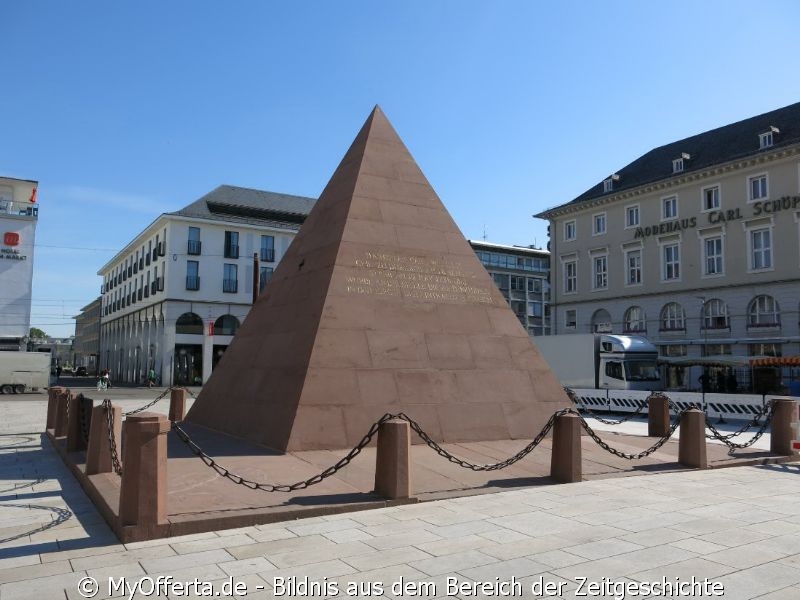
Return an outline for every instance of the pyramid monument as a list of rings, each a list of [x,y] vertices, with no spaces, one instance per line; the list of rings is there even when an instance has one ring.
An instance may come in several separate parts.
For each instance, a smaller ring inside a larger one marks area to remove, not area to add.
[[[404,412],[417,421],[434,440],[445,442],[532,438],[555,411],[570,404],[556,378],[380,108],[374,108],[223,357],[188,414],[188,421],[282,451],[352,448],[382,414]]]

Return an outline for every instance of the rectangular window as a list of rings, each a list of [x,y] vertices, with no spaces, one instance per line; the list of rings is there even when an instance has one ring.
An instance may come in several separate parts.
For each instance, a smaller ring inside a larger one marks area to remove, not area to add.
[[[187,263],[186,286],[186,290],[199,290],[199,262],[190,260]]]
[[[723,274],[723,249],[721,236],[706,238],[704,242],[705,266],[704,275],[718,275]]]
[[[577,311],[574,309],[569,309],[565,311],[565,328],[570,329],[575,329],[577,326]]]
[[[607,268],[607,258],[606,254],[601,256],[595,256],[592,261],[593,267],[593,289],[597,290],[602,289],[606,289],[608,285]]]
[[[772,268],[771,229],[763,229],[753,230],[750,232],[751,240],[751,270],[769,269]]]
[[[748,179],[749,185],[748,184],[749,190],[750,200],[753,201],[766,199],[768,196],[768,191],[767,176],[764,174],[755,176]]]
[[[265,262],[274,262],[275,258],[274,247],[274,236],[268,235],[262,235],[261,238],[260,255],[260,259]]]
[[[663,280],[667,281],[680,279],[680,247],[678,243],[672,243],[662,246],[663,258],[663,270],[662,272]]]
[[[637,205],[626,207],[626,212],[625,227],[629,228],[638,226],[640,222],[639,215],[639,206]]]
[[[604,193],[612,192],[613,188],[613,180],[611,179],[607,179],[603,181],[603,187]]]
[[[564,240],[567,241],[576,240],[576,220],[572,220],[564,223]]]
[[[673,165],[673,173],[678,173],[683,171],[684,169],[684,163],[683,158],[678,158],[680,159],[675,159],[672,161]]]
[[[704,188],[702,192],[703,200],[703,211],[717,210],[720,209],[720,190],[719,186],[711,186],[713,187]]]
[[[564,262],[564,293],[573,293],[577,292],[577,262],[575,261]]]
[[[238,232],[232,231],[225,231],[224,254],[224,258],[239,258],[239,247],[238,242],[239,236]]]
[[[201,255],[200,229],[196,227],[188,227],[188,233],[187,254],[192,255]]]
[[[672,196],[670,197],[662,199],[662,220],[667,220],[676,219],[678,216],[677,196]]]
[[[236,293],[238,290],[238,268],[236,264],[232,264],[224,263],[223,292],[230,293]]]
[[[259,283],[260,291],[264,291],[263,290],[267,283],[271,280],[274,270],[272,267],[268,267],[262,266],[260,269],[260,274]]]
[[[635,250],[630,250],[626,252],[626,285],[638,285],[642,283],[641,262],[641,249],[637,249]]]
[[[760,134],[759,135],[760,149],[771,147],[773,144],[773,135],[772,131]]]
[[[606,233],[606,213],[600,213],[593,216],[593,235],[601,235]]]

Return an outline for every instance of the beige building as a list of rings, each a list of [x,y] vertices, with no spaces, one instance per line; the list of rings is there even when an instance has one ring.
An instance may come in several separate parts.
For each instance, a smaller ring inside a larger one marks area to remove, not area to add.
[[[82,366],[86,367],[89,373],[96,373],[98,369],[100,321],[101,305],[101,298],[99,297],[82,308],[80,314],[75,317],[75,334],[73,347],[75,359],[75,367]]]
[[[798,311],[800,299],[800,103],[653,149],[570,202],[534,215],[550,221],[551,293],[554,333],[605,332],[642,334],[658,345],[665,356],[751,355],[783,356],[800,354]]]

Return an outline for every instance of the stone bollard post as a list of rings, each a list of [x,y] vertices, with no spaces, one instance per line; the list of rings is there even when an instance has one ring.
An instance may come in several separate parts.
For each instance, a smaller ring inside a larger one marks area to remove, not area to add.
[[[49,388],[48,389],[48,401],[46,425],[46,430],[55,429],[57,414],[57,402],[58,396],[64,389],[58,386],[54,386]]]
[[[581,430],[581,422],[577,414],[568,414],[556,416],[553,429],[553,439],[551,455],[551,477],[561,483],[569,483],[582,481]]]
[[[57,395],[56,402],[56,418],[54,426],[54,437],[66,437],[68,429],[68,424],[67,420],[68,416],[68,405],[71,395],[68,389],[64,389]]]
[[[679,463],[684,466],[695,468],[708,468],[707,458],[705,429],[706,425],[704,412],[697,409],[689,409],[681,414],[679,437]]]
[[[183,420],[186,412],[186,405],[187,393],[184,388],[171,388],[170,399],[169,420],[179,422]]]
[[[81,424],[81,420],[84,401],[83,394],[76,396],[71,396],[67,427],[67,437],[66,448],[68,452],[75,452],[85,450],[86,446],[82,435]]]
[[[119,519],[122,526],[138,525],[143,526],[162,524],[167,520],[167,434],[170,430],[170,424],[166,416],[154,413],[144,412],[128,416],[124,423],[123,471],[120,490]]]
[[[796,418],[797,412],[797,405],[796,401],[788,397],[777,397],[772,400],[772,406],[773,412],[771,424],[771,432],[770,451],[775,454],[786,455],[792,455],[792,440],[793,438],[792,423]]]
[[[375,492],[388,499],[408,498],[411,494],[410,448],[410,428],[408,422],[400,419],[392,419],[382,424],[378,431],[375,474]]]
[[[668,435],[671,423],[670,420],[669,399],[663,395],[651,395],[648,400],[648,436],[661,438]]]
[[[86,475],[112,472],[111,446],[109,438],[108,421],[105,407],[101,405],[93,407],[86,461]],[[118,455],[121,461],[121,448],[119,447],[121,438],[121,422],[122,412],[120,407],[112,406],[112,422],[114,439],[117,446]]]

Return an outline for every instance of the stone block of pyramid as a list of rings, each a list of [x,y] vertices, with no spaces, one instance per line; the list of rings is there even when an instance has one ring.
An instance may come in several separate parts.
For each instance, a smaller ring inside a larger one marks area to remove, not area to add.
[[[374,421],[385,413],[404,412],[418,421],[434,440],[446,442],[531,438],[555,411],[569,405],[562,388],[381,109],[374,108],[267,285],[188,414],[189,421],[283,451],[348,448],[356,444]]]

